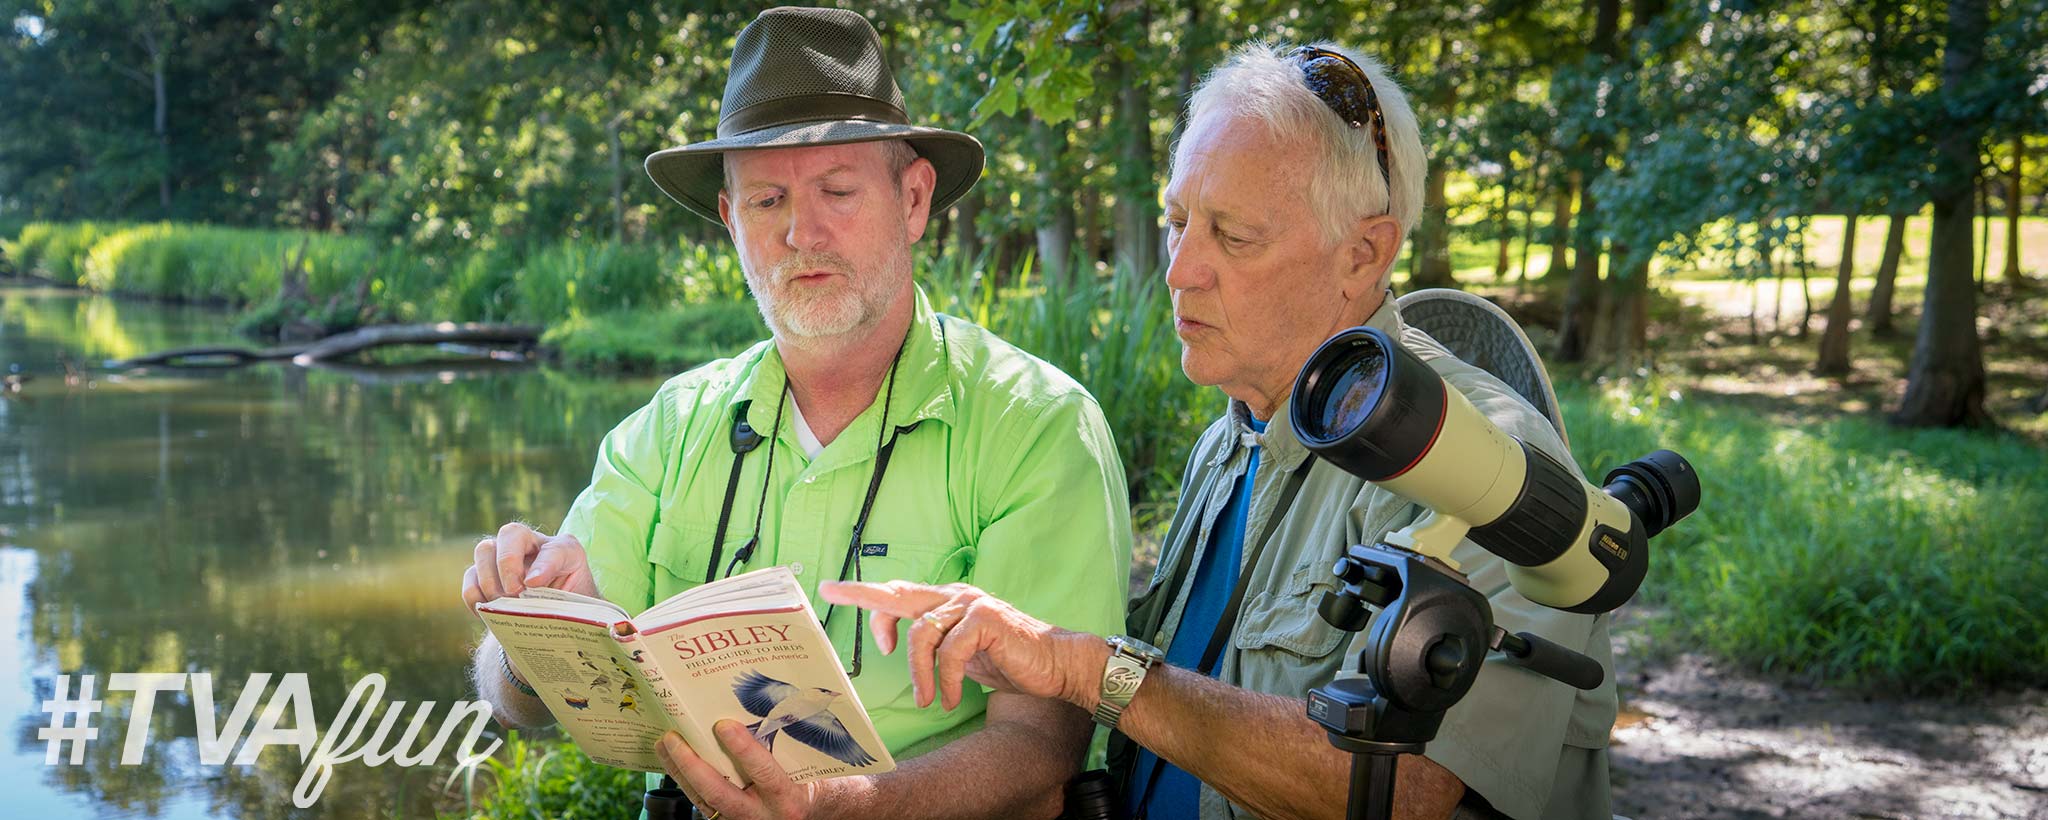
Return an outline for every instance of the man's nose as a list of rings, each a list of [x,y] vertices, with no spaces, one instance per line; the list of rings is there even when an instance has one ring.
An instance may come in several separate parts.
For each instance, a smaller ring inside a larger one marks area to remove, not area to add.
[[[1213,268],[1197,243],[1184,235],[1169,251],[1169,258],[1166,270],[1166,283],[1169,288],[1175,290],[1205,289],[1214,279]]]
[[[787,244],[794,249],[801,251],[814,251],[823,249],[830,233],[821,205],[815,197],[792,197],[790,218],[786,239]]]

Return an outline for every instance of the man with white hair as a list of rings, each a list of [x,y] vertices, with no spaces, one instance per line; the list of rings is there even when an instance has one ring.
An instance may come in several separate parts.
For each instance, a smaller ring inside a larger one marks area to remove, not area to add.
[[[1172,259],[1168,271],[1184,371],[1196,383],[1220,387],[1230,408],[1193,447],[1158,568],[1127,619],[1128,634],[1106,638],[1052,627],[977,589],[833,583],[822,597],[875,609],[877,637],[894,636],[894,618],[911,618],[909,664],[921,701],[957,699],[963,674],[998,689],[1066,699],[1143,748],[1120,769],[1132,817],[1218,819],[1245,811],[1263,817],[1339,817],[1345,813],[1350,761],[1305,714],[1304,693],[1344,673],[1362,645],[1318,616],[1317,602],[1338,583],[1330,568],[1347,545],[1373,542],[1419,518],[1420,507],[1310,456],[1291,427],[1287,407],[1295,377],[1315,348],[1342,329],[1369,324],[1398,339],[1497,425],[1570,466],[1572,459],[1548,421],[1510,388],[1403,323],[1388,289],[1389,272],[1420,214],[1425,165],[1415,114],[1378,62],[1330,44],[1288,49],[1259,43],[1239,50],[1197,89],[1165,194]],[[1397,817],[1606,818],[1608,811],[1606,740],[1617,706],[1611,677],[1596,691],[1583,692],[1493,659],[1421,755],[1403,755],[1393,796]],[[1607,616],[1572,614],[1537,605],[1511,589],[1503,561],[1467,539],[1452,554],[1507,631],[1531,631],[1611,667]]]

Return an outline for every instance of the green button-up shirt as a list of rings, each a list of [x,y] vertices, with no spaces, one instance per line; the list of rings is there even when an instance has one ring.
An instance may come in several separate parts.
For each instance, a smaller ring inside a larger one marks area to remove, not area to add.
[[[969,582],[1050,623],[1103,635],[1121,631],[1131,542],[1125,477],[1110,433],[1096,400],[1068,375],[968,322],[935,314],[922,290],[897,373],[887,423],[915,428],[899,435],[866,527],[859,565],[864,581]],[[828,610],[816,596],[818,582],[840,579],[854,522],[865,498],[878,448],[883,394],[813,459],[798,444],[792,413],[770,434],[787,376],[773,343],[763,342],[736,357],[711,363],[674,378],[603,439],[590,485],[578,496],[561,527],[585,544],[599,589],[608,599],[633,612],[703,582],[734,456],[729,441],[735,414],[743,401],[752,427],[777,439],[771,457],[766,441],[744,459],[716,575],[750,537],[767,481],[758,550],[741,570],[780,564],[793,568],[822,619]],[[959,709],[916,708],[903,658],[879,654],[868,636],[855,689],[893,755],[911,757],[981,727],[987,691],[970,685]],[[851,607],[838,607],[825,628],[850,670],[857,619]]]
[[[1287,404],[1280,406],[1263,435],[1249,429],[1244,404],[1232,401],[1230,412],[1209,427],[1191,453],[1176,514],[1163,545],[1158,570],[1132,612],[1131,634],[1165,648],[1177,640],[1209,641],[1209,635],[1176,636],[1193,572],[1179,590],[1160,589],[1182,555],[1193,549],[1196,565],[1255,445],[1264,448],[1244,529],[1249,539],[1270,532],[1259,565],[1240,568],[1249,578],[1242,612],[1218,664],[1220,681],[1256,691],[1296,698],[1354,668],[1365,633],[1350,637],[1319,617],[1318,603],[1338,583],[1330,569],[1348,545],[1372,542],[1419,519],[1423,508],[1320,460],[1310,466],[1294,502],[1277,510],[1289,476],[1311,456],[1292,430]],[[1515,818],[1609,818],[1606,745],[1617,707],[1606,617],[1561,612],[1529,601],[1508,585],[1504,561],[1465,539],[1451,553],[1475,588],[1489,598],[1496,624],[1512,632],[1531,631],[1592,657],[1610,671],[1601,688],[1583,693],[1490,656],[1469,694],[1450,710],[1425,755],[1449,769],[1500,812]],[[1392,296],[1368,321],[1415,353],[1495,424],[1578,470],[1560,437],[1545,418],[1498,379],[1456,358],[1427,335],[1402,324]],[[1248,815],[1211,788],[1203,786],[1201,820]],[[1247,560],[1255,546],[1248,540],[1239,560]]]

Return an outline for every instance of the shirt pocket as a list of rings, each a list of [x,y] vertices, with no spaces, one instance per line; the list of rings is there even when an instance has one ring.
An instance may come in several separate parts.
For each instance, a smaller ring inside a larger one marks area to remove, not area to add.
[[[1295,566],[1277,586],[1251,594],[1245,604],[1232,644],[1241,651],[1279,650],[1307,658],[1323,658],[1334,652],[1347,635],[1321,617],[1318,610],[1323,595],[1338,588],[1338,580],[1326,562],[1309,559]]]
[[[899,580],[922,584],[941,585],[965,579],[972,564],[971,550],[964,546],[924,542],[889,541],[862,544],[858,577],[867,582],[878,583]],[[825,569],[829,574],[826,578],[837,579],[843,558],[833,566]],[[846,567],[845,581],[856,577],[853,567]]]
[[[673,525],[664,521],[656,521],[649,549],[649,562],[654,565],[655,601],[660,600],[683,588],[703,583],[713,552],[713,531],[707,528]],[[750,532],[730,533],[718,559],[721,564],[727,563],[750,536]],[[714,571],[713,578],[723,577],[723,565]]]

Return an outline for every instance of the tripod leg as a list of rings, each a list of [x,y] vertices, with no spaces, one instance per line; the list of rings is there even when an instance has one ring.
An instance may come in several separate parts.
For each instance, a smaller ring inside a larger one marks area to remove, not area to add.
[[[1348,820],[1391,820],[1396,769],[1398,755],[1390,753],[1353,753],[1350,793],[1347,810]]]

